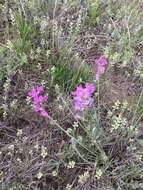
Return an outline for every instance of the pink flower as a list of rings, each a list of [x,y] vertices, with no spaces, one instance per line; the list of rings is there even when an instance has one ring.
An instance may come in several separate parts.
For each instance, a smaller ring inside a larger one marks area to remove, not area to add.
[[[70,93],[74,96],[79,95],[81,95],[83,91],[83,87],[80,85],[75,89],[77,90]]]
[[[48,115],[48,113],[44,110],[43,109],[44,104],[46,101],[46,96],[40,95],[40,93],[44,92],[44,88],[42,86],[38,86],[40,87],[37,87],[28,92],[28,96],[32,97],[33,102],[34,106],[34,110],[35,112],[40,114],[42,116],[47,117]]]
[[[44,90],[43,86],[40,86],[36,88],[37,94],[38,95],[42,92],[44,92]]]
[[[90,107],[92,104],[94,100],[92,96],[92,95],[94,91],[94,85],[92,84],[86,83],[84,88],[83,86],[82,88],[82,85],[79,85],[74,92],[71,93],[73,97],[74,103],[73,101],[74,105],[74,110],[76,111],[76,115],[79,115],[79,113],[77,112],[82,111]]]
[[[108,62],[106,58],[102,56],[101,57],[95,60],[97,65],[102,66],[106,65],[107,63],[108,65]]]
[[[48,117],[48,113],[44,110],[45,111],[41,111],[40,115],[44,117]]]
[[[105,65],[109,64],[108,63],[107,59],[105,57],[101,57],[95,60],[97,67],[96,77],[96,81],[98,81],[100,77],[105,71]]]
[[[39,112],[40,110],[40,106],[39,105],[34,103],[34,110],[35,112]]]
[[[92,94],[94,91],[94,85],[92,84],[86,83],[86,89],[89,94]]]
[[[44,103],[46,102],[46,96],[39,96],[38,99],[39,102]]]
[[[28,92],[28,96],[31,96],[32,98],[36,97],[42,92],[44,92],[44,88],[41,86],[39,86],[35,88]]]
[[[37,94],[36,89],[32,89],[32,90],[28,92],[28,96],[32,97],[33,98],[37,96]]]

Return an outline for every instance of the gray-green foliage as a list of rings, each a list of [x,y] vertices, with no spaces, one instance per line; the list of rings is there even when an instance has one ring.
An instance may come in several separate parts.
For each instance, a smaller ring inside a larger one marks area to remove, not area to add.
[[[79,32],[82,27],[84,20],[82,10],[80,11],[80,7],[77,9],[81,12],[76,19],[77,20],[72,20],[72,16],[70,26],[68,21],[65,26],[62,26],[59,14],[57,9],[60,7],[63,11],[63,19],[65,15],[66,17],[66,12],[68,12],[68,9],[64,12],[64,10],[62,6],[66,6],[70,10],[71,6],[68,7],[69,4],[63,4],[59,1],[30,1],[32,2],[24,1],[15,2],[15,9],[10,11],[13,19],[13,30],[16,30],[17,38],[8,43],[7,47],[3,50],[3,60],[5,60],[4,69],[7,74],[14,71],[22,65],[29,62],[31,59],[31,52],[34,52],[38,48],[40,52],[42,51],[43,58],[47,51],[51,52],[50,56],[46,59],[51,69],[55,65],[55,71],[52,75],[53,81],[60,84],[63,89],[68,86],[70,86],[68,90],[73,88],[82,80],[91,80],[91,71],[90,67],[84,64],[81,64],[76,61],[75,60],[74,52],[72,52],[73,47],[74,49],[75,42]],[[41,52],[38,57],[35,56],[37,61],[39,59],[45,59],[40,57]],[[41,45],[43,40],[46,45]],[[43,11],[47,7],[48,12]],[[7,54],[6,58],[4,56]]]
[[[117,58],[115,62],[120,62],[120,67],[123,68],[127,67],[127,66],[132,64],[134,62],[138,62],[135,64],[139,65],[138,60],[136,57],[137,52],[136,53],[136,48],[142,43],[143,37],[143,31],[142,18],[143,14],[140,6],[142,2],[138,1],[132,1],[134,2],[128,1],[116,1],[110,0],[109,3],[106,8],[107,15],[109,16],[109,24],[105,24],[105,32],[109,34],[111,41],[110,40],[107,44],[110,53],[108,55],[112,62],[112,56],[119,54],[115,57]],[[137,55],[137,56],[141,56],[142,55]]]
[[[92,25],[96,23],[99,23],[100,19],[101,14],[102,15],[101,11],[102,13],[101,6],[101,1],[99,0],[88,0],[86,1],[87,7],[87,18],[90,25]]]

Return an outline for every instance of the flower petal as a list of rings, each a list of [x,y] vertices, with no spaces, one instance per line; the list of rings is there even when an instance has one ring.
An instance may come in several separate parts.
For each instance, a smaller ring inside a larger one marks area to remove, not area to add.
[[[44,110],[45,111],[41,111],[40,115],[44,117],[48,117],[48,113]]]

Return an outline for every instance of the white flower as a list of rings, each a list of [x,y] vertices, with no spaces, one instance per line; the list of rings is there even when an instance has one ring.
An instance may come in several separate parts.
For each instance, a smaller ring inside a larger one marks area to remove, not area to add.
[[[100,179],[100,177],[101,177],[103,172],[101,171],[103,170],[99,169],[96,171],[96,173],[95,177],[98,179]]]
[[[18,129],[17,131],[17,135],[18,137],[22,135],[23,133],[22,129]]]
[[[44,158],[48,155],[47,150],[47,148],[43,146],[41,148],[41,156]]]
[[[52,173],[52,176],[56,177],[57,175],[57,171],[54,170]]]
[[[68,164],[67,168],[71,169],[75,167],[75,161],[70,161]]]
[[[42,172],[38,172],[37,174],[37,178],[40,179],[42,178],[43,174]]]

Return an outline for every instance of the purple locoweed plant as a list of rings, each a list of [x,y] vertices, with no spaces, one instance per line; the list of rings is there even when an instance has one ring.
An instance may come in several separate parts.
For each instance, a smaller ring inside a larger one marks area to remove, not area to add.
[[[92,96],[94,91],[94,85],[89,83],[86,83],[84,88],[82,85],[77,86],[76,90],[72,92],[71,93],[72,97],[73,95],[73,103],[74,109],[76,113],[76,117],[80,117],[80,112],[85,110],[90,107],[91,107],[91,104],[92,106],[94,100]]]
[[[40,93],[44,92],[44,90],[43,86],[39,86],[35,88],[34,88],[28,92],[28,97],[29,95],[32,99],[34,106],[34,111],[40,115],[44,117],[47,117],[48,115],[48,113],[44,110],[43,106],[44,108],[44,104],[46,101],[46,96],[40,95]]]
[[[96,65],[97,67],[96,76],[96,80],[94,81],[98,81],[100,77],[105,71],[105,65],[109,64],[108,63],[108,61],[105,57],[101,56],[101,57],[95,60]]]

